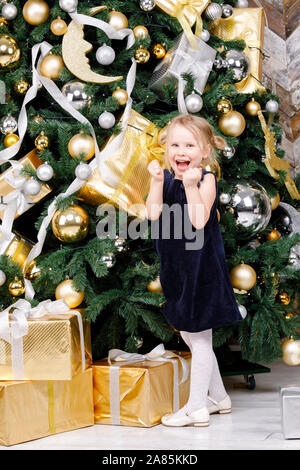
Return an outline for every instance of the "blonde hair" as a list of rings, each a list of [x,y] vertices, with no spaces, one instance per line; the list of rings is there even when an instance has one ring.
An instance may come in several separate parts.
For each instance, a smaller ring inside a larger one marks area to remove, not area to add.
[[[168,139],[169,131],[176,125],[182,125],[192,132],[197,140],[202,143],[204,141],[211,149],[208,157],[202,160],[201,165],[204,169],[208,165],[212,168],[218,165],[216,150],[214,149],[222,149],[226,146],[226,142],[222,137],[214,135],[214,130],[207,120],[201,117],[188,114],[180,114],[173,118],[163,130],[160,136],[160,144],[165,146],[164,163],[164,167],[170,171],[171,171],[171,167],[168,156]]]

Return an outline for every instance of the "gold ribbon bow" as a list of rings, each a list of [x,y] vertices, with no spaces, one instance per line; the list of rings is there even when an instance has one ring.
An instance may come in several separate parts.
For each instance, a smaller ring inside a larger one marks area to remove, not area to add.
[[[163,146],[158,143],[159,137],[159,128],[153,128],[152,124],[149,128],[142,132],[142,134],[140,137],[140,144],[142,148],[143,153],[147,156],[149,164],[153,159],[157,159],[161,164],[163,161],[163,157],[165,150],[164,146]]]

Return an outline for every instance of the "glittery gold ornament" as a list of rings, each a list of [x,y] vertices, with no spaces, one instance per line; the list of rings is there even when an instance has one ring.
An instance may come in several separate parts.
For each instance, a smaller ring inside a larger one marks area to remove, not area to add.
[[[142,25],[138,25],[133,29],[133,33],[136,39],[142,39],[146,38],[149,33],[148,29],[144,26]]]
[[[217,109],[219,113],[225,114],[231,111],[232,111],[232,104],[229,99],[222,98],[217,104]]]
[[[290,297],[286,292],[282,292],[280,293],[279,293],[277,297],[279,301],[285,305],[288,305],[290,302]]]
[[[93,137],[83,132],[81,132],[73,136],[70,140],[68,144],[68,150],[72,158],[81,156],[79,154],[85,154],[84,160],[86,161],[90,159],[94,156],[95,152],[95,145]]]
[[[279,239],[281,235],[280,234],[276,229],[273,229],[269,234],[268,232],[267,238],[266,236],[267,240],[271,241],[275,241]]]
[[[114,10],[109,13],[109,21],[108,23],[117,30],[122,30],[120,29],[128,28],[128,20],[126,16],[122,13]]]
[[[48,4],[43,0],[28,0],[25,4],[23,8],[23,15],[26,22],[32,25],[39,25],[43,23],[48,19],[50,11]]]
[[[9,133],[5,136],[4,141],[4,145],[6,148],[11,146],[15,144],[15,143],[19,141],[19,136],[13,133]]]
[[[14,38],[6,34],[0,34],[0,71],[8,69],[16,65],[20,58],[20,54],[21,54],[19,46]]]
[[[22,79],[17,82],[16,82],[14,86],[14,90],[18,93],[22,95],[26,93],[30,86],[28,82]]]
[[[61,72],[64,67],[64,63],[62,57],[59,55],[49,53],[51,54],[46,55],[43,59],[40,66],[40,73],[44,76],[51,79],[58,79]]]
[[[245,129],[246,125],[245,119],[242,114],[237,111],[232,110],[222,115],[218,121],[218,125],[222,133],[227,136],[237,137],[242,134]]]
[[[60,17],[54,20],[53,20],[50,26],[51,31],[54,35],[59,36],[60,36],[66,33],[68,28],[66,22],[62,19]]]
[[[55,291],[55,296],[57,300],[62,299],[65,301],[70,308],[75,308],[81,304],[84,298],[84,291],[76,291],[73,285],[73,281],[71,279],[67,279],[58,284]]]
[[[150,58],[150,53],[147,49],[142,46],[141,46],[136,50],[135,54],[135,58],[138,63],[147,63]]]
[[[24,271],[24,275],[25,279],[32,281],[40,277],[41,273],[40,267],[39,269],[37,266],[35,260],[33,260],[27,264]]]
[[[295,341],[293,337],[292,337],[283,341],[281,347],[282,345],[282,358],[284,363],[290,366],[296,366],[300,364],[300,340]]]
[[[112,96],[117,99],[120,105],[125,105],[127,102],[128,98],[128,94],[126,90],[119,87],[112,93]]]
[[[89,227],[89,217],[87,213],[84,209],[79,206],[75,205],[71,205],[70,207],[62,211],[57,209],[52,219],[52,229],[54,234],[56,238],[65,243],[74,243],[83,240],[87,236]]]
[[[7,26],[8,26],[8,22],[4,17],[0,16],[0,27]]]
[[[256,273],[254,269],[249,265],[242,263],[233,268],[230,273],[230,276],[233,287],[238,288],[236,289],[244,290],[248,291],[249,290],[253,287],[256,282]]]
[[[274,210],[278,207],[280,200],[280,196],[278,192],[275,197],[271,198],[270,199],[272,207],[272,210]]]
[[[247,103],[246,108],[245,108],[248,115],[253,116],[257,116],[258,112],[259,111],[261,110],[261,106],[260,103],[259,103],[252,98],[252,100],[251,101]]]
[[[165,47],[161,44],[157,43],[152,48],[152,52],[157,59],[161,59],[165,56],[166,52],[166,51]]]
[[[14,296],[18,296],[22,295],[25,291],[25,286],[23,280],[20,279],[16,276],[14,280],[9,284],[9,292]]]
[[[159,275],[155,280],[151,281],[148,285],[147,288],[150,292],[157,293],[161,293],[163,292],[162,287],[161,285]]]
[[[41,131],[40,133],[35,140],[35,145],[38,150],[42,150],[46,149],[49,145],[49,139],[47,135],[46,135],[44,131]]]

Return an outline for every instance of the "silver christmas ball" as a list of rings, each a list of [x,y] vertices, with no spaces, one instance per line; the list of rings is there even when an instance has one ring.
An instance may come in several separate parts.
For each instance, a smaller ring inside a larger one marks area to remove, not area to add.
[[[225,57],[227,67],[233,70],[234,73],[233,78],[235,82],[239,82],[245,78],[249,75],[251,66],[250,61],[247,55],[243,52],[238,51],[234,50],[230,50],[226,53]]]
[[[279,105],[277,101],[273,100],[269,100],[266,104],[266,110],[271,113],[276,113],[278,111],[279,107]]]
[[[109,129],[113,127],[115,123],[115,117],[112,113],[104,111],[100,116],[99,115],[98,122],[101,128],[105,129]]]
[[[0,286],[3,286],[4,285],[6,281],[6,277],[5,273],[1,270],[0,271]]]
[[[79,0],[59,0],[59,5],[61,9],[65,11],[71,13],[69,12],[73,12],[77,9],[78,1]]]
[[[107,254],[102,256],[101,259],[102,263],[103,261],[107,267],[110,268],[115,264],[115,257],[113,253],[107,253]]]
[[[223,61],[222,57],[218,56],[214,61],[213,65],[214,69],[219,70],[223,68],[224,66],[224,59]]]
[[[223,150],[222,151],[223,155],[227,158],[230,159],[234,156],[235,152],[235,148],[230,146],[225,146]]]
[[[220,203],[225,205],[230,203],[231,198],[230,194],[226,193],[221,193],[219,197],[219,199]]]
[[[5,135],[9,133],[12,133],[16,131],[18,126],[17,127],[17,122],[15,118],[10,115],[7,115],[2,118],[0,122],[0,128],[1,132]]]
[[[237,0],[237,2],[235,6],[235,7],[240,8],[248,8],[248,0]]]
[[[185,98],[185,102],[187,109],[188,112],[191,113],[196,113],[200,111],[202,109],[203,105],[203,101],[201,96],[195,93],[192,93]]]
[[[42,181],[49,181],[53,176],[54,172],[52,166],[47,163],[44,163],[37,168],[36,173],[38,178]]]
[[[41,188],[41,184],[34,178],[30,178],[25,182],[23,186],[23,190],[26,195],[33,196],[37,195],[40,192]]]
[[[292,269],[300,270],[300,243],[298,243],[291,248],[289,256],[289,261],[290,265],[288,267]]]
[[[209,20],[213,21],[221,17],[222,13],[222,8],[219,4],[215,3],[210,3],[205,10],[205,15]]]
[[[16,18],[17,14],[18,13],[17,8],[14,4],[10,3],[8,3],[4,5],[1,11],[1,16],[5,18],[7,20],[12,20]]]
[[[247,315],[247,309],[242,305],[238,304],[238,307],[241,315],[243,319],[245,319]]]
[[[233,8],[232,6],[228,4],[224,4],[222,7],[222,18],[228,18],[232,16],[233,14]]]
[[[115,52],[113,48],[105,44],[104,44],[96,50],[96,58],[98,62],[102,65],[109,65],[114,61],[115,57]]]
[[[116,247],[118,252],[122,252],[124,250],[125,246],[126,240],[122,238],[117,238],[114,243],[114,244]]]
[[[201,33],[201,39],[205,42],[209,41],[210,37],[210,34],[208,30],[204,29],[203,29]]]
[[[79,110],[89,103],[91,99],[86,93],[84,89],[85,84],[79,81],[75,80],[73,81],[67,82],[62,88],[62,93],[71,105],[77,110]]]
[[[155,1],[153,0],[141,0],[140,3],[140,8],[145,11],[150,11],[154,9],[155,5]]]
[[[83,180],[87,180],[91,175],[92,174],[92,170],[88,164],[82,162],[78,165],[77,166],[75,170],[75,174],[77,178],[83,181]]]

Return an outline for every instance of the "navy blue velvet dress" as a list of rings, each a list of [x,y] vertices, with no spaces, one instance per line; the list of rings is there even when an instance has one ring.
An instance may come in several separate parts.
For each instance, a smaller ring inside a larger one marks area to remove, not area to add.
[[[168,170],[164,170],[163,202],[169,206],[176,203],[181,206],[182,212],[181,223],[190,224],[190,232],[185,237],[185,230],[182,230],[182,237],[178,240],[178,232],[175,236],[174,219],[178,226],[178,219],[173,211],[168,211],[170,223],[170,239],[164,239],[162,229],[164,225],[162,221],[167,209],[163,209],[162,213],[156,223],[156,231],[155,248],[160,260],[160,280],[166,300],[163,306],[162,311],[168,323],[176,329],[191,332],[198,332],[209,329],[233,324],[238,321],[242,320],[235,297],[226,262],[224,246],[217,216],[218,188],[216,176],[216,197],[212,207],[209,219],[205,226],[202,230],[195,229],[190,221],[187,211],[187,201],[184,187],[182,181],[175,178]],[[202,248],[188,249],[186,243],[191,247],[191,243],[197,242],[196,234],[204,239]],[[203,170],[201,181],[209,173],[214,173]],[[190,237],[194,232],[194,240]],[[184,204],[186,208],[184,213]]]

